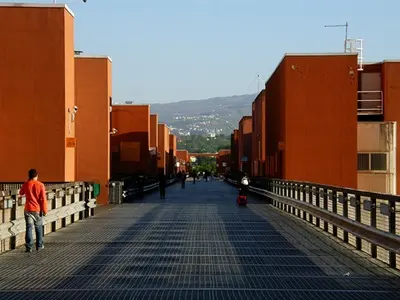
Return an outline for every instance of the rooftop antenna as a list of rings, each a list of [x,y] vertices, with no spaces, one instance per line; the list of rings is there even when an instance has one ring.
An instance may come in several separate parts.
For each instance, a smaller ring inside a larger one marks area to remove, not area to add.
[[[260,76],[261,75],[257,74],[257,95],[260,91],[260,86],[259,88],[260,84]]]
[[[323,27],[345,27],[345,31],[344,48],[344,52],[347,52],[347,46],[346,48],[348,37],[348,24],[347,20],[345,24],[342,24],[326,25]]]

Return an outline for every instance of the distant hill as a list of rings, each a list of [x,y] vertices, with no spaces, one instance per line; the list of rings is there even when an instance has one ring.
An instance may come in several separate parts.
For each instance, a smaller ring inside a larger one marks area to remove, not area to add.
[[[166,123],[176,135],[210,135],[229,134],[237,127],[240,120],[244,115],[251,115],[251,104],[257,95],[245,95],[225,97],[219,97],[201,100],[193,100],[168,103],[151,104],[151,113],[159,113],[159,122]]]

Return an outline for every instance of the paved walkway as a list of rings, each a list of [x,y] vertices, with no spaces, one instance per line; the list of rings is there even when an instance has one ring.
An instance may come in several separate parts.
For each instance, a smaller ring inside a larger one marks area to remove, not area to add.
[[[300,220],[287,216],[257,199],[251,199],[247,208],[237,207],[235,203],[236,189],[222,182],[196,182],[195,186],[189,181],[184,191],[177,185],[168,188],[166,200],[159,200],[157,193],[147,195],[144,199],[119,206],[46,237],[45,241],[46,249],[38,253],[25,254],[22,248],[0,256],[0,299],[153,299],[338,299],[400,299],[400,277],[389,269],[335,242]]]

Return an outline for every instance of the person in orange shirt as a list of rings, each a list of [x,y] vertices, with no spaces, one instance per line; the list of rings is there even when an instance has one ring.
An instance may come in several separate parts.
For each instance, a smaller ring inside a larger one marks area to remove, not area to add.
[[[26,200],[24,212],[26,227],[26,233],[25,238],[26,244],[26,252],[32,252],[33,242],[33,236],[32,231],[33,227],[35,228],[36,240],[36,250],[44,249],[43,238],[43,232],[42,228],[43,224],[42,217],[47,214],[47,202],[45,188],[43,183],[38,180],[38,173],[35,169],[30,169],[28,174],[29,179],[22,186],[19,193],[21,196],[25,194]]]

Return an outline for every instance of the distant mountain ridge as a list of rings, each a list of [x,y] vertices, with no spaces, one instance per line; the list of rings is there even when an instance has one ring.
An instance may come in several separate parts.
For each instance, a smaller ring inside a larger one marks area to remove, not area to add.
[[[212,136],[220,134],[229,134],[237,127],[240,120],[244,115],[251,115],[252,110],[251,105],[257,95],[252,94],[248,95],[241,95],[225,97],[217,97],[200,100],[190,100],[168,103],[159,103],[151,104],[151,113],[158,113],[160,123],[165,123],[171,128],[172,132],[178,135],[191,135],[195,134]]]

